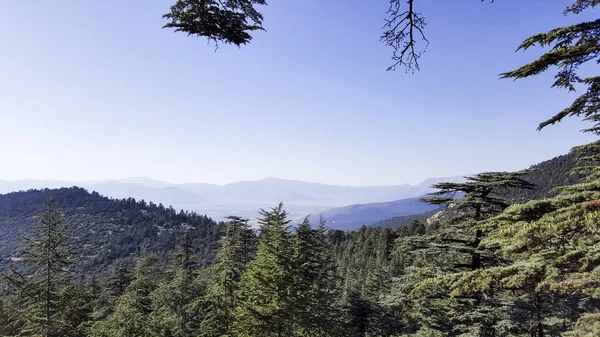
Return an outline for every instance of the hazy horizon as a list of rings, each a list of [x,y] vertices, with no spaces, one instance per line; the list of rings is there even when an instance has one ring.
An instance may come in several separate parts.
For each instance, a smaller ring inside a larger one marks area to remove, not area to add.
[[[125,182],[132,182],[132,180],[143,179],[147,179],[151,181],[169,184],[172,185],[195,184],[204,184],[218,186],[220,187],[232,184],[246,182],[258,182],[272,179],[277,180],[308,183],[344,187],[382,187],[408,185],[417,185],[431,179],[440,179],[460,177],[471,175],[472,174],[458,174],[460,175],[441,177],[428,177],[422,180],[413,183],[407,182],[400,182],[387,185],[348,185],[330,184],[322,182],[283,178],[270,176],[253,180],[237,180],[219,184],[202,181],[191,181],[173,182],[146,176],[132,176],[117,178],[110,178],[87,180],[55,179],[26,178],[18,179],[4,179],[0,177],[0,180],[12,182],[25,181],[46,181],[51,182],[88,183],[102,183],[114,181]]]

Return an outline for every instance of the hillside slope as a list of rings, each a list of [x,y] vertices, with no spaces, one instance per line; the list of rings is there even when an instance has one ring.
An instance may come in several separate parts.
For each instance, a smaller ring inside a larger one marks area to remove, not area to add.
[[[181,234],[186,230],[191,230],[195,241],[195,247],[201,259],[200,263],[205,265],[213,262],[217,244],[223,224],[219,224],[207,217],[187,212],[177,212],[172,208],[166,208],[161,205],[136,201],[132,198],[126,199],[110,199],[95,192],[91,193],[82,188],[73,187],[49,190],[31,190],[0,195],[0,268],[4,267],[13,260],[18,260],[18,251],[21,246],[22,236],[30,234],[38,215],[42,210],[45,201],[50,194],[57,202],[58,206],[70,226],[72,242],[75,246],[80,260],[79,265],[83,270],[106,270],[107,266],[118,260],[138,256],[143,249],[165,257],[176,245]]]
[[[571,185],[576,183],[581,179],[582,175],[574,175],[570,173],[574,166],[574,154],[567,154],[530,166],[533,172],[524,176],[524,179],[532,183],[537,187],[533,190],[519,190],[513,189],[505,191],[502,195],[509,200],[516,202],[522,202],[530,200],[542,199],[556,195],[556,192],[552,191],[557,187]]]
[[[570,173],[574,166],[574,158],[573,154],[565,154],[531,166],[532,172],[524,176],[524,179],[534,184],[536,188],[532,190],[510,189],[501,192],[502,197],[514,203],[520,203],[550,197],[557,193],[553,190],[557,187],[571,185],[578,182],[581,177],[580,175],[574,175]],[[407,225],[416,220],[424,222],[429,217],[433,215],[436,211],[427,211],[427,212],[405,216],[397,216],[385,219],[371,224],[371,226],[378,226],[390,228],[394,228]]]
[[[369,225],[387,218],[402,216],[407,216],[431,211],[437,209],[438,205],[430,205],[422,202],[417,198],[410,198],[387,202],[350,205],[348,206],[335,208],[322,212],[321,216],[327,221],[328,227],[335,229],[348,230],[358,229],[363,225]]]

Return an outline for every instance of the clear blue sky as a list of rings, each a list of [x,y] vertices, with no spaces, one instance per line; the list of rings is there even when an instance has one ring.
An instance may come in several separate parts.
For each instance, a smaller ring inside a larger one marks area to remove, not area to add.
[[[276,177],[346,185],[380,185],[416,182],[428,177],[449,176],[493,170],[516,170],[567,152],[570,147],[594,140],[578,132],[586,125],[573,119],[537,133],[536,125],[567,105],[576,96],[550,87],[553,73],[522,81],[499,80],[497,75],[534,58],[541,50],[514,54],[515,47],[530,34],[597,16],[597,10],[574,18],[560,13],[570,0],[535,1],[499,0],[493,4],[470,0],[450,1],[418,0],[418,8],[428,19],[427,35],[431,43],[422,60],[421,73],[385,72],[392,52],[378,41],[386,8],[386,0],[272,0],[264,11],[266,32],[256,33],[253,43],[240,49],[226,45],[217,51],[205,40],[160,29],[165,22],[161,17],[175,0],[153,1],[37,1],[7,0],[1,3],[0,18],[0,179],[32,178],[81,180],[145,176],[175,182],[207,182],[218,183]]]

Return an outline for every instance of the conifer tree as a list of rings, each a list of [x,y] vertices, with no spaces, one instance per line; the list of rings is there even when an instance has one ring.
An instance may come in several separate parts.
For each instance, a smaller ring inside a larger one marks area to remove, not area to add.
[[[53,198],[49,197],[45,204],[45,211],[39,217],[34,236],[24,238],[25,247],[21,252],[22,262],[27,269],[20,271],[13,270],[10,274],[4,276],[12,293],[16,295],[16,301],[12,305],[13,319],[18,321],[20,335],[27,335],[47,337],[76,336],[82,335],[79,326],[82,322],[79,316],[71,316],[67,314],[81,309],[75,306],[80,304],[74,296],[73,285],[74,277],[70,268],[74,261],[73,257],[74,251],[68,242],[68,227],[59,211]]]
[[[276,337],[293,336],[295,332],[295,309],[294,305],[295,295],[294,291],[295,283],[294,257],[295,253],[292,236],[289,229],[287,213],[283,208],[283,203],[269,211],[261,210],[262,217],[259,221],[261,231],[256,258],[250,263],[246,272],[242,275],[238,297],[241,301],[236,309],[235,314],[234,330],[237,336],[244,336],[251,337],[255,336]]]
[[[124,293],[128,286],[131,281],[131,277],[130,272],[125,261],[121,261],[115,266],[109,279],[108,291],[112,297],[118,297]]]
[[[224,235],[220,241],[221,248],[217,254],[218,262],[210,271],[206,299],[206,316],[202,323],[202,336],[231,336],[234,319],[234,311],[238,304],[239,283],[249,264],[254,258],[256,251],[257,239],[247,220],[233,216],[228,218],[229,222]]]
[[[600,308],[600,258],[598,258],[600,213],[598,208],[600,193],[598,158],[600,143],[595,142],[573,150],[580,154],[579,162],[584,165],[575,171],[589,174],[578,184],[560,188],[557,197],[529,202],[522,205],[513,205],[501,214],[484,222],[481,228],[490,234],[482,241],[481,246],[494,250],[509,263],[463,274],[454,275],[443,280],[457,295],[479,293],[483,294],[505,290],[518,294],[525,299],[525,320],[517,327],[535,336],[550,336],[562,333],[566,336],[595,336],[600,329],[600,317],[597,313]]]
[[[549,119],[539,124],[538,130],[561,121],[568,117],[581,117],[585,120],[591,122],[593,126],[583,131],[600,135],[600,106],[597,101],[600,94],[600,76],[592,76],[582,75],[578,72],[586,64],[600,60],[598,41],[600,34],[600,19],[582,23],[556,28],[544,33],[535,34],[523,41],[517,50],[524,51],[536,46],[543,47],[550,47],[550,49],[537,59],[512,71],[501,74],[501,78],[523,79],[546,72],[550,67],[558,69],[552,87],[564,89],[574,92],[582,87],[586,89],[585,93],[576,98],[572,104],[559,112]],[[592,9],[599,4],[597,0],[576,0],[563,11],[565,15],[576,15],[586,10]]]
[[[152,261],[148,258],[140,258],[136,262],[132,281],[127,288],[123,295],[119,297],[116,303],[114,311],[106,320],[95,323],[90,330],[90,336],[95,337],[153,337],[157,336],[157,322],[149,319],[154,309],[153,299],[151,295],[156,288],[158,283],[157,279],[158,275],[152,267]]]
[[[345,309],[347,320],[346,324],[351,337],[363,337],[368,336],[370,318],[373,314],[372,311],[373,309],[371,303],[363,298],[359,292],[353,290],[349,290],[346,295],[344,311]]]
[[[341,333],[342,321],[340,313],[338,283],[332,254],[333,250],[327,241],[325,233],[326,229],[324,220],[320,219],[319,227],[315,230],[311,229],[308,217],[296,228],[296,235],[294,235],[296,276],[294,292],[296,296],[295,305],[296,316],[295,320],[298,327],[298,333],[303,336],[332,336]]]
[[[451,218],[445,231],[447,236],[472,236],[472,239],[461,237],[444,237],[441,241],[460,245],[457,249],[463,251],[470,251],[471,261],[465,264],[457,264],[456,267],[465,267],[473,270],[481,268],[486,257],[477,250],[483,236],[482,230],[473,225],[477,222],[499,213],[510,204],[500,196],[500,192],[506,189],[534,189],[533,185],[522,178],[529,171],[519,172],[488,172],[466,177],[466,181],[461,183],[438,183],[431,187],[438,190],[429,194],[433,197],[421,199],[430,204],[446,205],[450,208]],[[463,196],[460,198],[453,198],[458,194]]]
[[[196,337],[201,333],[200,325],[203,317],[202,308],[202,302],[205,291],[205,285],[199,274],[196,254],[194,252],[191,233],[188,231],[184,234],[170,267],[169,279],[161,284],[152,292],[151,296],[154,308],[149,318],[156,322],[155,328],[160,335],[176,337]]]
[[[492,301],[479,295],[459,296],[451,297],[449,289],[441,284],[432,285],[431,280],[445,275],[480,269],[499,262],[493,251],[482,251],[479,246],[485,233],[476,225],[481,221],[500,212],[509,205],[500,195],[503,190],[509,188],[519,188],[530,189],[534,186],[521,178],[527,171],[514,173],[503,172],[489,172],[466,178],[466,182],[456,183],[442,183],[432,186],[439,190],[431,193],[432,197],[424,198],[425,202],[449,206],[437,216],[442,219],[438,229],[432,234],[418,235],[401,239],[398,243],[398,248],[411,255],[412,264],[404,269],[405,273],[396,280],[396,288],[401,295],[396,297],[420,327],[420,333],[426,335],[433,332],[451,334],[469,334],[475,336],[485,336],[496,333],[489,330],[492,323],[501,319],[502,313]]]
[[[0,294],[1,295],[0,300],[0,336],[15,336],[19,327],[17,326],[15,321],[11,318],[10,309],[7,302],[9,297],[6,292],[2,291]]]
[[[89,319],[86,323],[89,329],[96,321],[104,320],[112,313],[113,305],[113,300],[116,301],[116,298],[111,298],[109,284],[101,284],[97,276],[96,275],[92,275],[89,280],[87,286],[87,294],[89,298],[89,304],[91,312],[89,315]]]

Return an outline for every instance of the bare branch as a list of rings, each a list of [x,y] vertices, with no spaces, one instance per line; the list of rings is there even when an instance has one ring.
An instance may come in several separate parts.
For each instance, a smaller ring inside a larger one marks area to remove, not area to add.
[[[402,0],[390,0],[390,5],[387,14],[388,16],[383,27],[384,31],[379,40],[387,46],[392,47],[393,51],[392,59],[394,63],[388,67],[387,70],[396,70],[396,67],[403,66],[406,72],[414,73],[415,70],[419,71],[419,59],[426,49],[429,43],[423,31],[426,25],[424,18],[421,13],[415,12],[413,5],[414,0],[407,0],[408,9],[405,11],[401,11],[401,7]],[[423,48],[417,48],[418,40],[425,43]]]

